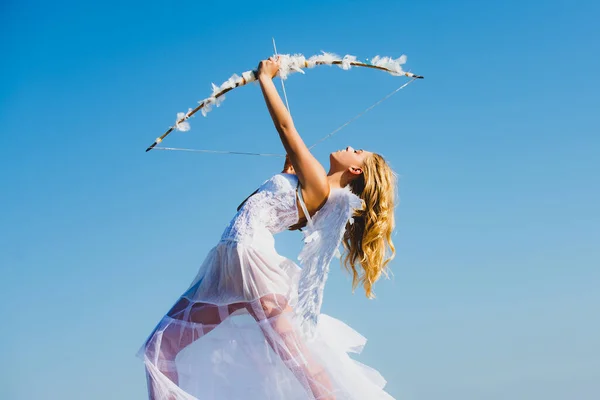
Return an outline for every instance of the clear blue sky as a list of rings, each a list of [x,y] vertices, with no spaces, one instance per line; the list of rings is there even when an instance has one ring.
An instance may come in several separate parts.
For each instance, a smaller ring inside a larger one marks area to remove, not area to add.
[[[240,201],[267,177],[281,169],[281,161],[268,158],[143,151],[173,123],[177,112],[185,111],[210,93],[210,84],[255,67],[260,59],[272,55],[271,36],[276,38],[279,52],[311,55],[323,50],[366,58],[376,55],[408,56],[407,68],[425,76],[315,149],[323,163],[330,151],[350,145],[384,153],[399,174],[401,203],[397,210],[397,259],[391,264],[395,277],[376,286],[377,300],[367,301],[359,291],[352,296],[348,277],[333,265],[323,311],[347,322],[370,339],[360,360],[380,370],[389,381],[388,389],[397,399],[418,400],[588,400],[600,398],[600,78],[600,7],[596,1],[509,1],[218,2],[56,2],[4,1],[0,7],[0,127],[1,206],[0,221],[0,399],[143,399],[146,393],[142,363],[133,356],[154,325],[192,279],[205,254],[213,246]],[[318,139],[400,85],[403,79],[372,71],[319,68],[289,78],[287,88],[293,117],[308,143]],[[164,145],[241,151],[282,152],[257,85],[236,90],[208,118],[194,117],[191,132],[173,134]],[[301,242],[299,234],[285,233],[277,245],[281,253],[294,258]]]

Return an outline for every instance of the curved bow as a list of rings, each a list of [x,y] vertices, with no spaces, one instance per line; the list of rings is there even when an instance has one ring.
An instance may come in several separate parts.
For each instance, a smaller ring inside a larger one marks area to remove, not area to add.
[[[396,76],[405,76],[415,79],[420,79],[424,77],[403,70],[402,65],[406,63],[406,56],[402,56],[396,59],[389,57],[376,56],[369,62],[358,61],[355,56],[349,55],[341,57],[331,53],[324,53],[320,55],[315,55],[307,59],[302,54],[292,55],[278,55],[280,63],[278,75],[281,79],[285,80],[289,74],[296,72],[304,73],[304,69],[322,65],[336,65],[345,70],[355,67],[364,67],[384,71]],[[146,150],[147,153],[164,140],[174,130],[186,131],[190,129],[188,119],[200,110],[205,117],[214,105],[218,107],[225,98],[225,94],[236,88],[243,86],[256,80],[257,70],[244,71],[241,76],[234,74],[229,79],[219,86],[212,84],[213,91],[210,97],[200,101],[198,106],[193,109],[189,109],[187,113],[178,112],[175,125],[171,126],[165,133],[154,141]]]

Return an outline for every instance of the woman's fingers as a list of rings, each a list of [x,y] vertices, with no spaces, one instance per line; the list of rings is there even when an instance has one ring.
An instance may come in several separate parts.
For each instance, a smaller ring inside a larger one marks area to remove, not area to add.
[[[268,75],[271,79],[275,77],[279,69],[280,65],[280,60],[279,56],[272,56],[267,59],[260,62],[258,68],[258,75]]]

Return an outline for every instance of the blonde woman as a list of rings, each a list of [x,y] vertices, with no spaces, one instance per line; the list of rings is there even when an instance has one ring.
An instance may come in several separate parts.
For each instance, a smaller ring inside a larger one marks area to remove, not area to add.
[[[158,324],[140,351],[146,367],[150,399],[392,399],[383,389],[385,381],[376,371],[352,360],[347,353],[360,351],[366,339],[340,321],[319,313],[323,286],[331,257],[342,241],[346,250],[345,264],[353,276],[353,287],[363,285],[367,297],[372,297],[373,284],[381,277],[395,252],[391,237],[394,221],[395,175],[381,155],[350,147],[331,153],[329,173],[312,155],[300,136],[272,81],[279,68],[278,60],[271,58],[260,62],[257,75],[268,109],[288,156],[282,173],[273,176],[241,204],[219,242],[209,253],[192,283]],[[289,229],[305,228],[306,244],[302,254],[303,269],[274,250],[274,234]]]

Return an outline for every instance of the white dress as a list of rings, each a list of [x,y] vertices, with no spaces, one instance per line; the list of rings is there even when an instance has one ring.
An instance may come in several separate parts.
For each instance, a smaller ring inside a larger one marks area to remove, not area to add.
[[[318,257],[326,252],[317,246],[318,240],[308,239],[303,252],[305,259],[311,259],[315,265],[303,271],[292,261],[278,254],[274,247],[274,234],[284,231],[298,222],[298,199],[304,208],[301,196],[297,197],[298,179],[294,174],[278,174],[263,183],[256,193],[247,200],[226,228],[219,243],[210,251],[191,284],[156,327],[138,354],[144,361],[148,379],[149,397],[155,399],[283,399],[287,400],[322,399],[393,399],[382,389],[386,382],[377,371],[350,358],[348,352],[360,352],[366,340],[358,333],[340,321],[319,313],[322,291],[328,268]],[[326,204],[314,217],[316,223],[320,219],[326,224],[327,204],[336,202],[331,195]],[[333,246],[337,249],[340,237],[334,235]],[[342,227],[348,222],[348,216],[344,215]],[[312,259],[309,251],[311,244],[314,248]]]

